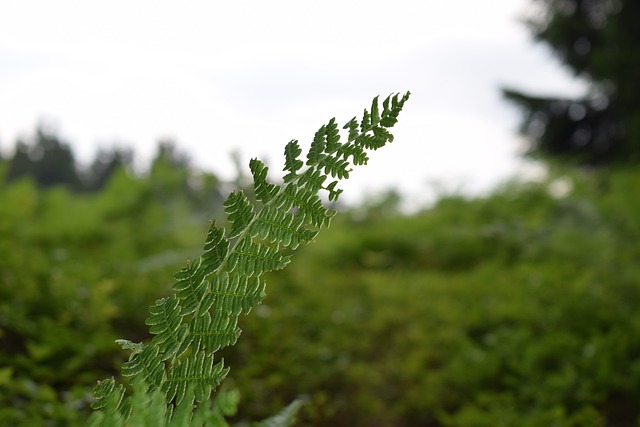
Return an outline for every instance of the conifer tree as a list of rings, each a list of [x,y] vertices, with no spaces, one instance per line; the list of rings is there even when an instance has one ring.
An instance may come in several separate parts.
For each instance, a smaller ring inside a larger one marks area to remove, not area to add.
[[[530,95],[511,89],[504,89],[505,97],[523,109],[524,114],[521,131],[530,141],[529,153],[539,157],[583,165],[636,164],[640,162],[640,79],[637,74],[640,67],[640,2],[632,0],[536,0],[540,13],[526,21],[536,41],[545,43],[577,78],[585,79],[589,87],[588,94],[578,99]]]

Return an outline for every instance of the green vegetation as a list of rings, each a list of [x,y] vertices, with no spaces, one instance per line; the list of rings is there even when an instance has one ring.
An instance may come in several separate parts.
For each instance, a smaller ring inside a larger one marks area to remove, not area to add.
[[[105,375],[117,372],[123,357],[114,350],[114,340],[121,336],[147,338],[144,322],[147,306],[155,299],[168,293],[169,280],[176,265],[193,256],[193,242],[199,240],[203,222],[190,191],[172,183],[187,184],[186,170],[177,168],[161,168],[164,159],[158,158],[147,178],[136,178],[121,170],[115,173],[103,191],[95,194],[74,194],[62,186],[39,190],[30,178],[0,184],[0,391],[0,425],[48,425],[75,425],[86,416],[86,405],[91,396],[88,386]],[[203,184],[197,193],[203,196],[214,192],[203,177]]]
[[[337,217],[319,240],[295,255],[291,266],[279,272],[297,244],[307,242],[331,214],[310,198],[295,211],[304,221],[275,236],[269,227],[254,226],[285,193],[288,186],[320,189],[322,175],[347,176],[349,167],[339,159],[363,163],[362,150],[336,144],[333,120],[316,135],[304,169],[297,144],[289,143],[283,186],[266,182],[266,167],[255,160],[251,164],[256,188],[234,193],[223,207],[224,185],[212,175],[194,173],[170,145],[162,144],[148,176],[127,174],[128,153],[112,152],[83,173],[75,172],[71,150],[53,136],[39,131],[32,147],[20,142],[12,160],[0,164],[0,291],[0,425],[80,426],[89,418],[95,379],[114,376],[134,391],[132,400],[118,406],[121,389],[108,379],[97,388],[98,405],[107,402],[103,421],[122,422],[130,408],[148,408],[131,414],[131,425],[177,425],[192,416],[191,400],[203,401],[193,415],[197,423],[228,421],[239,426],[277,414],[260,425],[290,419],[297,410],[299,425],[334,426],[583,426],[622,427],[640,425],[640,211],[638,157],[637,79],[632,64],[638,44],[633,1],[543,1],[544,13],[530,23],[538,39],[548,43],[574,71],[588,77],[593,91],[584,99],[539,98],[507,90],[506,95],[525,109],[523,131],[531,140],[531,153],[550,160],[550,179],[539,183],[511,183],[480,199],[444,196],[432,207],[411,215],[400,214],[396,194]],[[241,269],[268,276],[269,296],[248,316],[236,317],[261,299],[261,278],[246,302],[227,313],[230,327],[226,340],[207,347],[232,368],[215,400],[208,399],[211,385],[227,374],[223,365],[207,364],[209,381],[190,388],[187,381],[166,381],[182,360],[199,360],[199,346],[207,346],[190,334],[195,317],[206,316],[202,303],[215,293],[208,289],[193,301],[185,290],[201,291],[198,280],[185,286],[184,277],[216,276],[220,266],[233,264],[232,255],[249,233],[256,247],[276,249],[267,257],[278,262],[265,268],[237,261]],[[161,307],[177,303],[173,337],[164,338],[167,328],[146,329],[147,306]],[[150,348],[165,356],[146,358],[164,370],[160,375],[140,370],[141,355]],[[231,221],[227,247],[220,227],[204,227],[209,219],[223,220],[225,210]],[[207,249],[220,248],[213,262],[197,247],[209,230]],[[130,362],[113,343],[119,337],[134,354]],[[175,267],[195,258],[178,276],[177,286],[170,280]],[[146,381],[130,381],[119,374],[124,362],[126,370]],[[572,164],[609,166],[597,169],[566,169]],[[325,185],[333,202],[340,192],[333,183]],[[178,396],[175,408],[166,406],[166,394]],[[361,126],[350,121],[351,143]],[[168,410],[173,410],[173,424],[166,423]]]
[[[126,422],[147,423],[147,415],[153,413],[152,420],[158,417],[158,399],[165,399],[166,419],[172,425],[183,425],[188,418],[194,401],[205,403],[228,372],[223,361],[215,361],[215,352],[235,342],[240,333],[237,323],[239,314],[246,313],[264,298],[265,281],[261,277],[264,272],[281,269],[288,264],[291,252],[299,246],[312,240],[320,229],[327,226],[335,211],[326,209],[317,193],[325,189],[329,200],[335,202],[342,190],[337,187],[338,180],[348,178],[353,165],[362,165],[368,162],[367,150],[377,150],[394,139],[388,129],[396,124],[398,115],[409,96],[408,92],[402,97],[390,96],[379,105],[377,96],[360,121],[353,119],[344,126],[348,133],[347,141],[342,143],[335,118],[317,132],[304,162],[300,159],[301,148],[295,139],[285,146],[285,174],[282,186],[268,180],[268,168],[256,158],[249,163],[253,178],[253,202],[240,190],[232,192],[223,204],[230,224],[226,229],[211,221],[203,253],[175,275],[174,293],[169,297],[158,299],[150,308],[151,315],[145,321],[154,337],[148,342],[116,341],[132,354],[123,365],[122,374],[132,378],[133,389],[138,394],[125,398],[126,389],[112,378],[99,382],[94,391],[95,402],[90,406],[105,410],[93,415],[90,425],[121,425]],[[58,175],[77,176],[67,170],[74,164],[70,151],[55,138],[47,138],[43,145],[42,133],[38,132],[37,148],[53,147],[51,158],[63,152],[67,162],[58,170],[43,162],[32,162],[22,155],[29,150],[17,150],[13,160],[22,156],[30,161],[22,162],[24,175],[40,178],[40,167],[47,179],[36,181],[40,187],[62,184],[77,190],[76,181],[57,180]],[[163,145],[151,171],[152,191],[156,180],[165,195],[172,192],[184,198],[192,193],[188,187],[189,177],[184,166],[164,176],[161,171],[167,166],[181,166],[180,162],[171,162]],[[57,188],[50,191],[53,210],[62,219],[62,209],[74,208],[87,214],[91,210],[82,208],[97,202],[96,196],[86,196],[74,207],[67,189]],[[58,331],[45,331],[50,341],[56,342],[58,349],[35,349],[34,356],[59,352],[63,358],[65,346],[58,343]],[[83,221],[73,215],[65,214],[64,232],[73,233]],[[50,302],[49,276],[35,282],[35,294],[46,288],[45,300]],[[298,409],[285,409],[284,413],[266,421],[268,425],[288,420]],[[16,423],[27,411],[20,407],[8,411],[8,418],[15,417]],[[186,206],[183,199],[168,204],[161,214]],[[99,235],[100,219],[105,211],[87,220]],[[12,328],[18,329],[29,315],[24,315],[14,326],[7,320],[8,329],[1,336],[9,336]],[[77,258],[69,256],[64,248],[55,247],[54,253],[77,264]],[[51,415],[68,423],[74,418],[62,411]],[[9,385],[14,374],[11,366],[3,372]],[[29,359],[25,363],[27,370],[36,368],[37,361]],[[207,409],[198,423],[211,421]],[[13,316],[13,307],[6,305],[7,319]],[[209,404],[203,404],[193,415],[199,416]],[[55,391],[50,386],[48,399],[56,400]],[[62,306],[70,301],[66,293],[59,301]],[[148,210],[137,203],[141,198],[135,197],[135,209]],[[8,174],[7,181],[15,180],[21,174]],[[118,197],[122,197],[123,187],[116,185]],[[105,304],[104,298],[95,300],[97,307]],[[91,249],[100,243],[92,240],[89,236]],[[93,350],[91,343],[84,341],[83,346]],[[299,408],[299,400],[287,408]],[[16,171],[12,160],[9,170]],[[52,240],[54,247],[63,242]],[[37,214],[39,208],[27,212]],[[147,224],[135,224],[144,229]],[[67,331],[73,324],[65,324]]]
[[[548,194],[547,185],[525,185],[501,190],[481,201],[446,196],[433,208],[410,217],[374,218],[361,222],[345,218],[334,226],[314,248],[307,251],[288,270],[271,279],[272,289],[262,318],[248,317],[243,328],[248,332],[233,350],[235,357],[247,363],[230,374],[246,400],[266,413],[301,391],[311,394],[313,404],[303,411],[310,424],[343,425],[525,426],[552,425],[633,425],[640,413],[636,404],[640,395],[640,318],[636,308],[640,299],[639,236],[640,205],[627,191],[640,185],[640,174],[629,171],[616,174],[605,196],[590,179],[581,180],[573,195],[558,200]],[[255,363],[255,355],[263,355],[263,367]]]
[[[241,399],[234,422],[271,416],[302,394],[309,398],[298,414],[302,425],[404,425],[463,426],[526,425],[625,426],[637,423],[640,394],[640,285],[640,199],[634,196],[640,185],[638,170],[617,168],[607,174],[577,173],[565,178],[573,181],[573,190],[565,197],[554,197],[548,190],[557,183],[512,184],[483,199],[444,197],[433,207],[413,215],[393,215],[393,199],[337,217],[318,241],[301,251],[287,269],[269,274],[269,294],[263,304],[239,322],[244,333],[236,345],[223,351],[226,365],[233,367],[225,384],[240,391]],[[59,187],[39,190],[27,178],[0,186],[0,273],[0,424],[21,426],[44,425],[82,425],[88,414],[94,380],[116,374],[125,357],[113,343],[117,337],[148,341],[143,308],[171,292],[170,278],[176,265],[198,254],[196,243],[206,231],[196,205],[179,184],[188,172],[170,164],[145,177],[133,177],[120,169],[101,193],[77,195]]]

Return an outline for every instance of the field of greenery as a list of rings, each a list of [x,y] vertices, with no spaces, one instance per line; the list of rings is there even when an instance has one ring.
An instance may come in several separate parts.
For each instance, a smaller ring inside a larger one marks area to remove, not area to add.
[[[237,344],[223,352],[231,371],[223,386],[240,390],[241,400],[235,423],[266,418],[302,395],[307,400],[299,415],[299,426],[635,426],[640,420],[640,171],[620,167],[607,171],[576,172],[539,183],[509,183],[486,197],[471,199],[454,195],[442,196],[434,206],[411,215],[400,214],[394,194],[342,212],[316,242],[300,251],[285,270],[269,275],[266,300],[241,321],[242,334]],[[188,259],[199,253],[210,219],[220,217],[225,188],[213,175],[199,174],[159,156],[148,174],[138,177],[118,168],[99,191],[78,192],[59,185],[43,189],[29,177],[0,182],[0,426],[81,426],[90,411],[91,390],[97,380],[117,373],[127,355],[113,341],[119,338],[140,341],[148,338],[145,322],[152,301],[169,293],[173,274]],[[572,183],[567,195],[552,191],[560,181]],[[0,176],[6,176],[8,164],[0,165]]]

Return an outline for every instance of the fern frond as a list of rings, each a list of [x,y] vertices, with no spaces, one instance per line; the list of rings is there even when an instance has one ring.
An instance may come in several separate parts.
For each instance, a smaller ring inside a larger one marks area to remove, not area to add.
[[[172,288],[177,292],[177,296],[182,302],[181,315],[186,315],[195,312],[202,303],[208,292],[208,284],[205,279],[205,270],[201,268],[202,258],[198,256],[193,263],[188,263],[187,266],[174,275],[175,283]]]
[[[211,353],[215,352],[224,347],[235,344],[236,341],[240,334],[240,330],[237,326],[238,316],[230,316],[221,311],[215,313],[213,318],[210,313],[206,312],[194,319],[191,333],[194,338],[194,348],[199,350],[201,349]]]
[[[211,221],[202,254],[175,273],[174,294],[153,303],[146,323],[154,336],[149,344],[118,340],[123,348],[132,351],[130,359],[122,365],[122,375],[133,377],[134,393],[161,392],[165,395],[167,420],[179,420],[190,420],[193,401],[204,402],[229,371],[221,361],[216,363],[214,356],[220,349],[235,343],[239,335],[238,316],[249,311],[265,297],[264,273],[284,268],[290,260],[290,252],[313,240],[320,229],[328,226],[335,212],[325,207],[318,192],[326,190],[330,201],[336,201],[343,190],[338,188],[339,180],[349,178],[353,166],[366,164],[369,158],[366,150],[376,150],[394,140],[388,128],[392,127],[409,96],[408,92],[401,97],[397,94],[387,97],[380,108],[378,97],[374,98],[370,110],[365,109],[361,121],[353,118],[342,128],[348,131],[347,141],[341,141],[339,128],[334,117],[316,132],[306,157],[306,162],[301,159],[302,151],[297,140],[291,140],[285,147],[284,175],[282,185],[270,182],[266,165],[258,159],[252,159],[249,164],[254,183],[255,203],[241,191],[233,191],[223,204],[230,227],[224,228]],[[124,398],[124,387],[110,379],[99,383],[94,390],[95,409],[106,408],[103,419],[126,421],[131,412],[131,405],[141,405],[137,399]],[[293,406],[283,420],[295,412]]]
[[[363,117],[360,124],[360,128],[361,134],[364,134],[372,128],[371,121],[371,116],[367,109],[364,109]]]
[[[285,183],[289,182],[297,177],[297,172],[304,166],[304,162],[298,158],[302,153],[302,151],[297,140],[291,140],[285,147],[284,153],[285,155],[285,166],[283,170],[284,171],[289,173],[283,177]]]
[[[337,201],[337,200],[339,196],[343,191],[342,189],[336,189],[336,187],[338,183],[338,181],[333,181],[327,187],[323,188],[329,192],[329,193],[328,197],[330,202],[331,201]]]
[[[356,117],[354,117],[348,122],[343,126],[343,129],[348,129],[348,141],[354,141],[357,136],[358,136],[359,132],[359,125],[358,121]]]
[[[299,215],[297,216],[290,212],[281,210],[271,206],[266,206],[260,213],[257,219],[252,225],[250,229],[250,233],[252,237],[258,237],[271,243],[281,246],[295,249],[301,244],[309,242],[317,235],[317,231],[310,230],[306,228],[303,217]]]
[[[362,147],[358,145],[353,142],[349,142],[341,145],[337,151],[337,154],[342,156],[343,160],[348,160],[351,156],[351,161],[355,167],[356,166],[367,164],[368,160],[368,156]],[[357,137],[357,134],[354,138],[354,142]]]
[[[325,175],[328,174],[334,178],[345,179],[349,177],[349,173],[353,170],[349,168],[350,163],[347,160],[337,157],[324,156],[320,161],[318,165],[323,170]]]
[[[230,271],[236,270],[236,274],[244,274],[248,276],[258,276],[265,272],[277,270],[284,268],[289,261],[289,256],[282,255],[277,247],[270,246],[253,240],[250,236],[246,236],[239,241],[239,243],[229,255],[227,265]]]
[[[152,343],[158,346],[163,361],[174,356],[180,356],[188,347],[189,343],[189,328],[187,324],[182,323],[183,317],[183,309],[180,304],[179,293],[167,298],[158,300],[150,309],[151,316],[147,318],[145,323],[150,326],[149,332],[156,335],[153,339]]]
[[[326,125],[323,125],[316,133],[307,156],[307,160],[306,165],[309,166],[314,165],[320,162],[324,156],[325,148],[327,143],[325,134],[326,130]]]
[[[378,102],[379,96],[377,96],[373,99],[372,103],[370,117],[370,122],[372,126],[376,126],[380,122],[381,118],[380,116]]]
[[[326,140],[325,151],[327,153],[333,153],[339,150],[341,146],[339,130],[335,118],[332,118],[327,125],[324,126],[325,140]]]
[[[237,316],[242,313],[248,314],[252,308],[263,300],[265,296],[265,281],[260,277],[249,277],[245,275],[231,274],[224,272],[213,278],[211,285],[211,293],[215,295],[217,303],[215,310],[223,312],[230,316]]]
[[[207,355],[204,351],[200,351],[195,354],[178,362],[176,366],[170,370],[168,378],[164,383],[163,390],[167,396],[167,401],[171,401],[175,398],[178,405],[182,402],[183,398],[187,395],[187,390],[190,386],[194,386],[194,393],[193,397],[196,401],[201,402],[209,399],[213,388],[217,386],[227,374],[230,368],[224,368],[224,361],[215,363],[213,354]]]
[[[291,209],[297,210],[298,214],[303,216],[303,220],[314,227],[320,228],[328,225],[329,221],[333,214],[326,209],[316,191],[311,191],[306,187],[300,187],[291,183],[285,187],[284,191],[279,194],[275,203],[279,205],[281,209],[287,211]],[[325,178],[318,182],[313,182],[314,176],[310,174],[303,174],[300,179],[303,185],[313,185],[320,189]]]
[[[218,228],[215,221],[211,221],[210,228],[205,243],[201,266],[205,274],[209,274],[218,268],[223,262],[228,254],[229,246],[229,241],[224,237],[225,232],[224,228]]]
[[[225,211],[232,226],[228,236],[230,240],[242,233],[251,222],[255,214],[253,206],[249,201],[242,191],[237,191],[230,194],[226,201],[224,203]]]
[[[162,360],[159,346],[150,344],[144,348],[142,352],[134,356],[128,361],[123,363],[121,371],[123,376],[138,376],[153,387],[160,387],[163,383],[165,379],[165,366]]]
[[[267,181],[268,169],[259,159],[250,159],[250,167],[254,180],[254,189],[257,199],[263,203],[268,203],[277,193],[279,189],[278,185],[272,184]]]
[[[326,174],[323,173],[321,169],[315,168],[309,168],[303,173],[299,176],[296,183],[298,187],[303,188],[303,187],[311,194],[317,197],[317,192],[322,188],[323,184],[327,178]]]

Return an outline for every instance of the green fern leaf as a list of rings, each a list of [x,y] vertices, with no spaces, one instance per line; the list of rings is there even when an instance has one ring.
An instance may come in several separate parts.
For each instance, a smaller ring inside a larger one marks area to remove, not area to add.
[[[215,276],[212,281],[212,294],[216,296],[217,302],[216,311],[220,311],[230,315],[237,316],[242,313],[248,314],[253,306],[259,303],[265,296],[265,283],[263,279],[259,277],[234,274],[230,275],[225,271],[219,275]]]
[[[371,125],[374,126],[378,125],[381,119],[379,111],[378,100],[379,96],[377,96],[373,99],[372,103],[370,117]]]
[[[394,126],[397,122],[397,118],[403,107],[405,103],[408,99],[411,93],[407,92],[402,98],[398,98],[398,94],[388,98],[383,102],[383,113],[381,121],[381,125],[387,128]],[[389,99],[391,101],[391,105],[389,108]]]
[[[118,339],[122,347],[132,351],[129,360],[122,365],[122,375],[133,377],[133,384],[144,384],[136,393],[163,391],[167,409],[164,418],[172,423],[191,419],[193,401],[205,401],[228,372],[222,361],[214,363],[214,354],[224,347],[234,344],[239,337],[238,316],[249,311],[265,297],[264,273],[285,267],[290,259],[288,253],[313,240],[321,228],[328,226],[335,212],[325,207],[319,194],[321,190],[327,191],[329,200],[336,201],[342,192],[338,185],[340,179],[348,178],[353,166],[368,163],[367,150],[375,150],[394,140],[388,128],[392,127],[409,96],[408,92],[403,96],[393,95],[383,100],[381,112],[378,97],[374,98],[370,111],[365,109],[361,120],[353,119],[342,128],[348,130],[348,140],[341,143],[339,128],[334,118],[316,132],[306,157],[306,167],[301,157],[302,151],[296,139],[286,144],[283,185],[268,181],[268,168],[260,160],[252,159],[249,164],[254,183],[255,202],[250,201],[241,191],[232,192],[223,205],[230,225],[228,230],[211,221],[202,254],[175,274],[173,289],[176,293],[153,304],[146,322],[154,336],[148,345]],[[104,408],[103,416],[93,420],[108,420],[122,424],[132,414],[132,406],[141,406],[144,399],[124,398],[124,387],[110,379],[98,384],[94,390],[96,409]],[[134,421],[148,418],[136,415]],[[328,185],[324,184],[331,176],[332,180]],[[174,407],[176,417],[171,422]]]
[[[337,187],[338,181],[333,181],[325,188],[329,193],[329,201],[337,201],[337,200],[339,196],[343,191],[342,189],[335,189],[336,185]]]
[[[313,168],[309,168],[303,173],[299,176],[296,184],[301,187],[303,187],[308,191],[315,194],[321,189],[324,182],[328,177],[323,173],[321,169]]]
[[[208,400],[214,387],[218,385],[227,374],[229,369],[224,367],[224,362],[215,363],[213,354],[206,355],[205,351],[199,351],[192,357],[181,360],[175,367],[170,370],[169,375],[163,386],[163,390],[167,397],[167,401],[171,401],[175,398],[177,404],[180,404],[187,394],[187,390],[189,386],[194,386],[194,397],[197,402]]]
[[[324,156],[327,141],[326,140],[326,125],[323,125],[316,133],[307,156],[307,166],[311,166],[317,164]]]
[[[315,227],[319,228],[328,225],[330,218],[334,215],[325,208],[316,192],[311,191],[306,187],[298,187],[294,184],[290,184],[278,195],[278,204],[283,210],[296,209],[303,217],[305,221]],[[321,188],[321,183],[318,188]]]
[[[276,245],[288,247],[295,249],[301,244],[311,241],[316,235],[318,231],[308,230],[305,226],[303,216],[296,216],[291,213],[267,205],[260,213],[250,229],[251,236],[266,240]]]
[[[360,124],[360,129],[363,134],[370,130],[372,125],[371,124],[371,118],[370,114],[367,109],[365,109],[363,115],[363,117]]]
[[[123,364],[121,372],[123,376],[138,376],[151,385],[157,387],[161,386],[165,378],[165,366],[161,359],[159,347],[154,345],[148,344],[142,352],[134,356],[128,361]]]
[[[208,284],[205,280],[205,270],[201,268],[202,258],[198,257],[191,263],[174,275],[175,282],[173,288],[177,293],[177,297],[182,300],[182,316],[195,312],[203,301],[208,291]]]
[[[179,356],[187,349],[190,342],[188,325],[182,323],[183,310],[180,305],[178,296],[174,294],[170,297],[159,300],[150,308],[151,315],[146,320],[146,324],[150,326],[149,332],[156,335],[153,339],[152,343],[159,346],[160,353],[163,361],[173,356]]]
[[[249,201],[242,191],[232,192],[224,203],[225,210],[232,225],[229,233],[228,238],[232,239],[242,233],[251,222],[255,214],[253,206]]]
[[[300,214],[304,216],[304,219],[312,225],[319,228],[328,226],[331,218],[335,215],[335,211],[330,211],[325,208],[317,194],[310,191],[306,188],[300,188],[295,194],[295,200],[300,203],[296,205],[296,206]]]
[[[359,125],[357,120],[355,116],[353,119],[352,119],[344,125],[343,129],[348,129],[348,140],[350,141],[354,141],[355,139],[359,134]]]
[[[366,148],[372,150],[377,150],[385,146],[388,141],[385,137],[377,133],[372,134],[362,135],[357,141],[357,142],[361,144]]]
[[[337,154],[341,156],[345,160],[351,159],[352,163],[356,166],[363,165],[367,164],[368,160],[368,156],[364,150],[361,146],[352,142],[347,142],[349,143],[342,144],[340,148],[338,149]]]
[[[279,189],[278,185],[267,183],[268,168],[259,159],[251,159],[250,163],[250,167],[254,180],[254,189],[257,199],[262,202],[265,203],[269,202],[277,193]]]
[[[284,182],[287,183],[291,181],[297,177],[297,171],[301,169],[304,165],[303,161],[299,159],[300,154],[301,156],[302,151],[297,140],[291,140],[285,147],[284,153],[285,155],[285,166],[283,170],[284,171],[289,173],[283,177]]]
[[[217,227],[215,221],[212,221],[209,229],[204,247],[204,252],[202,256],[202,268],[207,275],[219,267],[227,256],[229,247],[229,241],[224,237],[225,229]]]
[[[338,126],[335,118],[332,118],[326,126],[325,124],[325,134],[326,140],[325,153],[331,154],[339,150],[342,144],[340,142],[340,136]]]
[[[249,276],[257,276],[265,272],[276,270],[284,268],[289,261],[289,257],[283,255],[275,248],[252,240],[250,235],[242,239],[236,247],[230,254],[228,258],[228,267],[230,271],[237,270],[237,272]]]
[[[194,319],[191,333],[194,338],[193,342],[195,349],[201,349],[209,353],[213,353],[224,347],[235,344],[240,334],[240,330],[237,326],[237,322],[238,316],[230,316],[222,311],[217,311],[213,317],[207,311]]]
[[[325,156],[319,162],[319,167],[323,169],[325,175],[330,174],[332,178],[347,179],[349,176],[349,172],[353,171],[349,167],[350,163],[346,160],[337,157]]]

